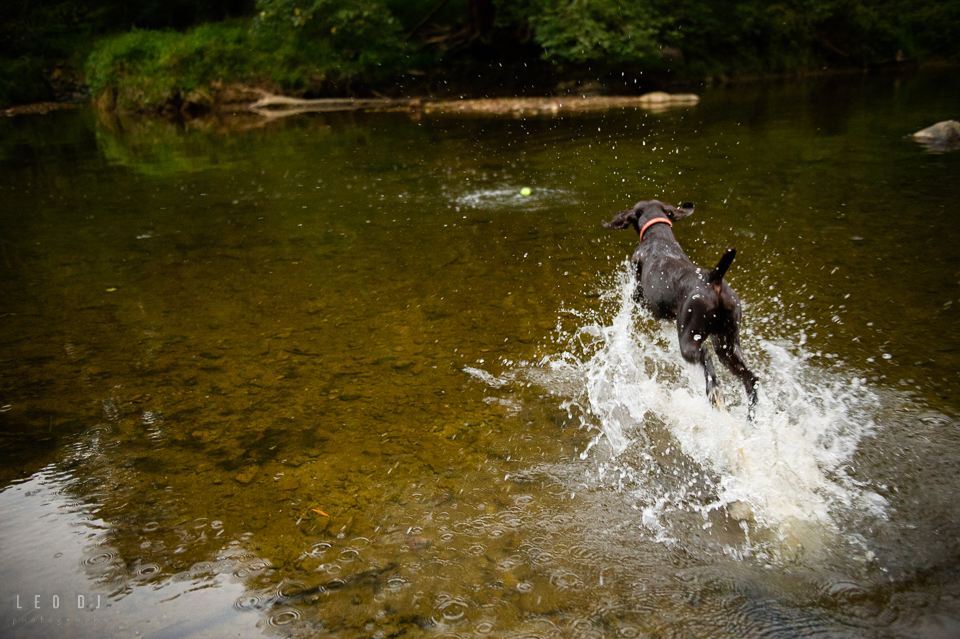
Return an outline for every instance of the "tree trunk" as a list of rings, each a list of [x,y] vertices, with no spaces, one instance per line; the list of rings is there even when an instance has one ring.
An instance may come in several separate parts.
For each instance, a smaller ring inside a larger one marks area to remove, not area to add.
[[[496,13],[496,9],[493,0],[470,0],[469,5],[470,21],[469,25],[471,34],[471,40],[478,39],[485,44],[489,44],[491,40]]]

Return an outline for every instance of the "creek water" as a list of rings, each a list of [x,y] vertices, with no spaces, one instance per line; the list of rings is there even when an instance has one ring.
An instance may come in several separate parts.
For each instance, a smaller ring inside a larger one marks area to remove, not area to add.
[[[7,637],[449,637],[960,637],[960,346],[957,335],[960,307],[960,152],[932,152],[902,136],[959,114],[960,73],[949,69],[904,75],[854,75],[703,90],[700,105],[657,113],[635,110],[523,117],[375,114],[306,116],[236,128],[219,121],[176,124],[107,118],[86,110],[0,122],[0,635]],[[694,262],[711,267],[731,244],[739,251],[727,277],[743,301],[742,350],[762,382],[756,420],[747,423],[742,389],[729,372],[719,371],[729,416],[709,407],[701,373],[681,360],[674,326],[657,322],[633,303],[629,265],[636,234],[604,230],[600,223],[639,199],[698,205],[673,231]]]

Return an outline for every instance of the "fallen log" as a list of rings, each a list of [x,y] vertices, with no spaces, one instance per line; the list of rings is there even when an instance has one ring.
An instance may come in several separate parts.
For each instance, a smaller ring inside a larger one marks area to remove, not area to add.
[[[331,98],[309,99],[293,98],[279,95],[267,94],[249,106],[250,110],[266,117],[281,117],[300,113],[378,110],[384,110],[390,108],[402,108],[415,100],[409,99],[371,98]]]
[[[519,116],[605,110],[616,108],[640,108],[653,111],[661,111],[669,108],[694,106],[699,102],[699,96],[692,94],[670,94],[662,92],[656,92],[638,96],[533,97],[444,100],[424,100],[416,98],[333,98],[305,99],[269,94],[265,95],[249,106],[250,111],[269,118],[275,118],[311,112],[376,111],[405,111],[426,113],[439,113],[509,115]]]

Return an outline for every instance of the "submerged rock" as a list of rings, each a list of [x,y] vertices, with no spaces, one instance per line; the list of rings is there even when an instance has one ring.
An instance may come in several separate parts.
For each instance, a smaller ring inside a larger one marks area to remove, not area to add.
[[[258,465],[252,465],[241,470],[235,477],[236,481],[242,484],[249,484],[256,476],[260,469]]]
[[[293,491],[300,488],[300,481],[295,477],[286,475],[277,479],[277,487],[282,491]]]

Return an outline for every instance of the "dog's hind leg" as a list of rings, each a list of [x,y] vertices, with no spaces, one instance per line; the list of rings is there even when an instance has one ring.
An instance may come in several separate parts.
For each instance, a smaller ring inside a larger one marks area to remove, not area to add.
[[[640,252],[638,247],[631,259],[635,269],[635,286],[632,299],[634,303],[640,303],[643,298],[642,276],[643,272],[643,267],[639,255]]]
[[[757,376],[748,369],[744,361],[736,330],[734,328],[732,336],[727,333],[718,333],[713,336],[715,352],[722,363],[735,375],[740,378],[744,386],[748,399],[748,416],[752,421],[758,397],[757,388],[759,380]]]
[[[706,381],[706,390],[709,401],[717,409],[725,412],[721,390],[717,381],[716,374],[707,344],[705,342],[700,346],[701,366],[703,367]]]
[[[706,392],[712,404],[716,405],[719,397],[719,390],[715,370],[706,341],[707,336],[706,327],[699,322],[692,318],[684,322],[684,316],[691,316],[702,317],[701,313],[692,312],[682,313],[678,321],[678,334],[681,353],[686,361],[700,365],[704,373],[706,385]]]

